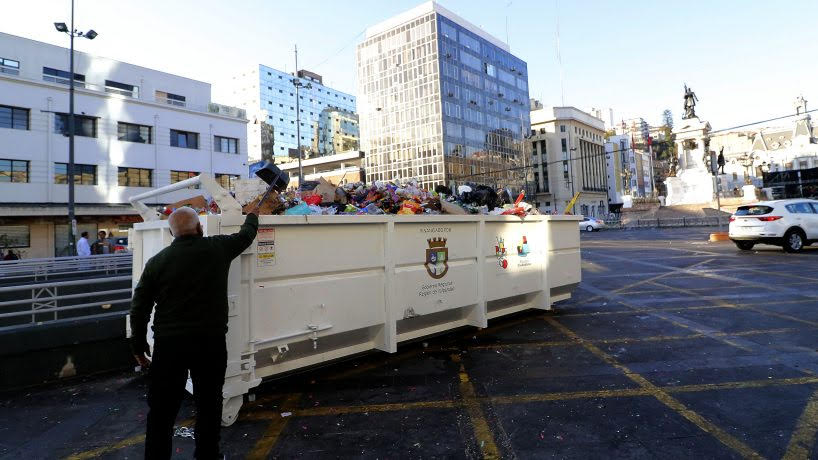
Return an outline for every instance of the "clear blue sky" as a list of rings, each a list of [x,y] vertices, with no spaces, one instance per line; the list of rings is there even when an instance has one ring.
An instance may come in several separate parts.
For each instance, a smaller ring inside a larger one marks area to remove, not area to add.
[[[559,17],[566,105],[604,108],[614,108],[615,119],[641,116],[656,124],[664,108],[671,108],[677,121],[681,114],[683,85],[686,81],[699,96],[698,114],[718,129],[793,112],[791,103],[800,92],[818,108],[818,45],[813,34],[818,16],[818,1],[791,1],[776,5],[766,1],[690,1],[686,2],[530,0],[443,0],[439,3],[503,40],[508,36],[512,52],[528,62],[531,95],[552,106],[561,104],[560,72],[556,57],[555,28]],[[79,50],[216,83],[214,95],[220,97],[219,83],[241,65],[260,63],[291,71],[293,67],[292,46],[298,43],[301,67],[317,72],[339,90],[355,93],[355,45],[362,39],[365,28],[422,2],[414,0],[233,0],[77,0],[77,28],[93,28],[101,35],[95,40],[78,42]],[[54,31],[52,22],[69,20],[69,0],[29,0],[5,5],[1,31],[65,46],[68,38]]]

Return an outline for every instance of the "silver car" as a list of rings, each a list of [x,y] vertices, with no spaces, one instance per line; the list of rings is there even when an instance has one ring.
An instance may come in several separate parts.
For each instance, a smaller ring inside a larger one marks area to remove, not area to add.
[[[579,223],[579,229],[589,232],[597,231],[605,227],[605,224],[603,220],[592,217],[584,217]]]

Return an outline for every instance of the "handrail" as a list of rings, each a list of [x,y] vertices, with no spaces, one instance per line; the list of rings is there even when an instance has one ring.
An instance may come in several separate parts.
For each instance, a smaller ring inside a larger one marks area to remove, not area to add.
[[[123,289],[117,289],[105,291],[97,291],[90,294],[94,296],[103,296],[117,294],[130,294],[132,290],[128,287]],[[53,300],[55,301],[88,297],[89,293],[81,293],[77,294],[71,294],[48,297],[48,300]],[[4,307],[12,305],[24,304],[33,302],[31,298],[26,298],[17,300],[0,302],[0,307]]]
[[[59,287],[81,285],[88,285],[89,281],[93,280],[96,284],[103,283],[107,283],[132,280],[133,276],[129,275],[127,276],[107,277],[88,279],[75,280],[52,282],[32,284],[13,286],[0,287],[0,293],[32,289],[38,289],[52,287]],[[93,295],[94,293],[90,291],[89,295]]]
[[[0,267],[7,265],[19,265],[40,263],[44,262],[61,263],[78,260],[88,261],[89,260],[98,260],[124,258],[131,258],[133,254],[127,253],[122,253],[118,254],[103,254],[87,256],[73,256],[54,258],[36,258],[7,261],[0,261]]]
[[[242,210],[241,206],[231,194],[217,183],[213,177],[208,174],[200,174],[200,175],[162,187],[157,188],[144,193],[132,196],[129,200],[131,204],[139,213],[145,222],[159,220],[160,217],[158,212],[149,208],[141,201],[148,198],[168,193],[201,184],[212,197],[219,207],[222,214],[228,215],[233,214],[241,215]]]

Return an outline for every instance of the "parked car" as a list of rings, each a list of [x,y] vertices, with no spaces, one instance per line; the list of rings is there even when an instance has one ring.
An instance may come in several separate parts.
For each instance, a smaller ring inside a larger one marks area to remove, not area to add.
[[[783,247],[786,252],[799,252],[806,246],[818,242],[818,200],[806,199],[787,199],[783,200],[766,201],[738,207],[737,211],[730,217],[729,236],[739,249],[750,250],[757,244],[769,244]]]
[[[579,222],[579,226],[580,230],[584,230],[590,232],[597,231],[605,227],[605,223],[601,220],[596,218],[590,217],[583,217],[582,221]]]
[[[115,237],[113,239],[114,249],[114,253],[124,253],[128,252],[128,237]]]

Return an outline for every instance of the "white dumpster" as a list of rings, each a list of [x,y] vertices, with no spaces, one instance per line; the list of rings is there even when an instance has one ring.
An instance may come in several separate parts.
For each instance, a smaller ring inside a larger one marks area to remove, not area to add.
[[[485,216],[481,215],[355,216],[275,216],[260,216],[258,238],[231,266],[228,285],[229,323],[227,338],[228,362],[224,389],[223,424],[233,423],[246,393],[267,377],[370,350],[396,351],[398,343],[463,326],[486,327],[488,319],[532,308],[549,309],[554,301],[567,299],[580,280],[579,218],[571,216]],[[204,175],[135,197],[132,202],[146,220],[129,231],[129,243],[133,252],[133,282],[135,287],[146,261],[172,241],[167,223],[138,201],[200,182],[213,195],[223,214],[200,217],[206,235],[237,233],[243,220],[238,203],[209,177]]]

